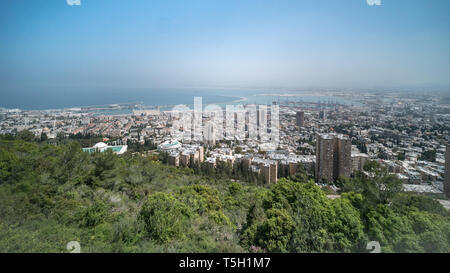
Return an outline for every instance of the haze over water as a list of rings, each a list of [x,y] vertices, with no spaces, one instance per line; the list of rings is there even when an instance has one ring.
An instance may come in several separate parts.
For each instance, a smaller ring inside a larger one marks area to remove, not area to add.
[[[450,39],[448,34],[450,5],[449,0],[383,0],[381,5],[369,6],[366,0],[245,0],[220,0],[216,1],[178,0],[153,1],[83,0],[79,6],[69,6],[66,0],[0,0],[0,107],[32,109],[55,108],[140,101],[150,105],[189,103],[194,95],[201,95],[207,103],[227,101],[221,95],[242,97],[232,92],[208,93],[186,91],[180,88],[190,87],[245,88],[258,87],[265,88],[274,86],[303,89],[351,88],[358,90],[376,87],[396,88],[423,86],[425,91],[431,85],[441,86],[448,93],[450,84]],[[150,88],[148,92],[127,87]],[[165,87],[172,91],[153,91]]]
[[[273,102],[278,102],[282,104],[288,100],[296,101],[323,102],[331,101],[346,104],[352,102],[335,96],[323,96],[315,94],[299,92],[291,92],[273,89],[263,90],[237,89],[197,88],[111,88],[107,89],[79,89],[75,90],[65,89],[51,92],[44,96],[38,92],[27,94],[17,92],[3,100],[0,107],[11,108],[17,108],[25,110],[38,110],[71,108],[87,106],[93,106],[128,103],[138,103],[144,106],[163,106],[163,109],[170,109],[170,106],[181,104],[191,105],[194,101],[194,97],[202,97],[202,102],[204,106],[208,104],[228,105],[239,104],[269,104]]]

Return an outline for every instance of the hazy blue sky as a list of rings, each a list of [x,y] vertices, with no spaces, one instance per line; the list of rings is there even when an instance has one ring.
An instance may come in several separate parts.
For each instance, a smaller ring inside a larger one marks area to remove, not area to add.
[[[178,1],[166,0],[81,0],[81,6],[68,6],[65,0],[1,0],[0,5],[0,79],[3,96],[12,88],[47,88],[64,86],[79,87],[181,87],[204,86],[272,86],[301,87],[368,87],[377,86],[450,85],[450,0],[382,0],[382,6],[369,6],[365,0],[182,0]]]

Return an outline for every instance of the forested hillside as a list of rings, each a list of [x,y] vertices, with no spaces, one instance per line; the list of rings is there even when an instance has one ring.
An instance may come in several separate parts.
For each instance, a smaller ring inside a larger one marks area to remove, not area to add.
[[[365,248],[368,241],[379,241],[383,252],[450,252],[450,215],[437,201],[425,196],[402,193],[400,183],[375,162],[365,166],[373,175],[372,179],[359,174],[352,178],[339,180],[343,191],[340,198],[330,200],[321,189],[311,181],[294,181],[283,179],[273,186],[259,186],[253,182],[235,182],[215,176],[194,174],[194,169],[181,169],[164,165],[155,158],[127,154],[120,156],[107,152],[91,154],[83,153],[78,142],[74,141],[64,145],[53,145],[4,136],[0,139],[0,252],[68,252],[65,245],[70,241],[78,241],[81,245],[81,252],[368,252]]]

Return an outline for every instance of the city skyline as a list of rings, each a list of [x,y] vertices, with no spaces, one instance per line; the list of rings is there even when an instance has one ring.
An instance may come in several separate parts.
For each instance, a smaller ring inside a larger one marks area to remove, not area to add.
[[[0,172],[0,253],[116,253],[145,253],[146,266],[152,269],[157,265],[168,271],[280,271],[280,264],[298,269],[302,255],[308,253],[345,254],[329,268],[333,269],[352,253],[450,253],[450,25],[450,0],[144,0],[0,0]],[[160,255],[152,259],[155,253],[171,253],[168,262]]]

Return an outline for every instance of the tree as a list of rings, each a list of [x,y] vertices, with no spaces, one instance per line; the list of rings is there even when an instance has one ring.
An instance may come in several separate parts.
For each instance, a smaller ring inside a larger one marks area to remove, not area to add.
[[[47,134],[45,133],[41,133],[40,137],[40,141],[43,142],[47,141],[48,139]]]
[[[446,209],[436,200],[432,198],[427,196],[414,193],[399,193],[393,198],[392,203],[392,208],[400,213],[407,213],[411,211],[416,211],[418,210],[440,215],[443,216],[450,216],[450,214],[447,209]]]
[[[65,251],[64,246],[71,240],[81,240],[85,252],[225,252],[259,251],[282,252],[368,252],[365,248],[368,241],[380,241],[383,252],[450,252],[450,214],[437,200],[424,195],[401,192],[397,181],[390,176],[386,169],[376,162],[369,162],[365,167],[365,172],[342,180],[343,188],[339,199],[328,199],[325,191],[312,181],[300,183],[281,177],[277,184],[257,186],[253,183],[233,182],[222,177],[229,175],[234,178],[243,176],[256,182],[258,175],[238,164],[236,170],[228,174],[224,164],[220,175],[212,167],[210,174],[204,172],[207,165],[203,163],[199,171],[202,175],[195,175],[192,169],[183,169],[167,166],[149,157],[128,154],[117,155],[109,151],[102,153],[83,153],[78,140],[68,140],[68,144],[52,145],[40,141],[26,142],[16,136],[0,136],[0,209],[0,252],[54,252]]]
[[[448,253],[450,250],[450,223],[443,217],[439,215],[431,214],[426,212],[420,211],[413,211],[408,214],[408,218],[411,222],[411,226],[417,237],[418,242],[423,251],[429,253]]]
[[[379,242],[382,248],[382,252],[419,252],[423,251],[419,245],[417,238],[413,230],[407,217],[396,214],[391,208],[384,204],[380,204],[370,210],[367,215],[367,227],[369,240],[374,240]],[[407,240],[411,243],[406,244]]]
[[[382,166],[376,161],[369,161],[364,165],[364,169],[368,174],[368,175],[358,172],[350,179],[345,182],[343,186],[343,191],[346,192],[353,191],[357,193],[361,193],[369,203],[374,204],[385,204],[391,201],[396,194],[402,191],[402,182],[394,175],[389,173],[386,168]]]
[[[333,251],[346,252],[350,252],[362,244],[364,237],[364,226],[361,220],[360,213],[352,204],[350,200],[344,197],[332,200],[332,204],[334,215],[330,220],[328,226],[333,242]]]
[[[92,227],[100,224],[104,222],[105,218],[108,214],[108,208],[106,204],[104,202],[100,201],[96,201],[94,204],[86,209],[83,219],[84,219],[84,225],[87,227]]]
[[[31,142],[35,141],[35,135],[31,132],[27,130],[22,130],[24,131],[20,131],[17,135],[17,138],[27,142]]]
[[[160,152],[158,156],[158,160],[162,162],[164,164],[168,164],[168,153],[166,152]]]
[[[288,252],[288,244],[290,240],[292,231],[294,227],[294,223],[292,218],[287,210],[281,209],[269,209],[267,212],[267,218],[258,229],[258,234],[256,239],[260,244],[260,245],[266,249],[270,252]]]
[[[435,162],[436,160],[436,150],[428,150],[424,152],[423,152],[419,159],[425,161]]]
[[[307,182],[309,179],[308,175],[305,169],[302,164],[297,164],[297,167],[295,175],[291,177],[292,180],[298,182]]]
[[[249,211],[243,233],[243,243],[250,247],[252,245],[261,247],[271,252],[304,252],[343,251],[348,252],[360,248],[361,243],[364,236],[364,229],[359,213],[350,200],[346,198],[330,201],[319,187],[312,182],[304,183],[298,183],[282,178],[266,194],[258,196],[262,201],[256,201]]]
[[[142,208],[140,214],[140,218],[144,221],[145,229],[149,237],[161,243],[165,243],[184,236],[186,231],[184,228],[188,225],[184,224],[190,216],[190,209],[171,195],[166,193],[158,192],[149,197]]]

